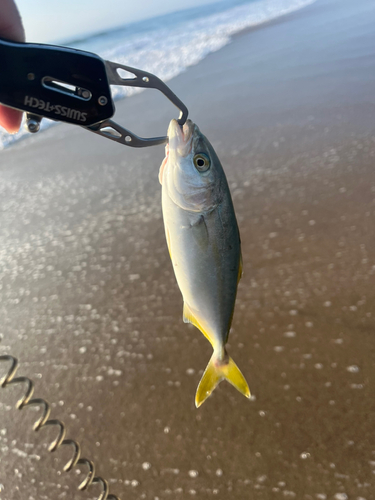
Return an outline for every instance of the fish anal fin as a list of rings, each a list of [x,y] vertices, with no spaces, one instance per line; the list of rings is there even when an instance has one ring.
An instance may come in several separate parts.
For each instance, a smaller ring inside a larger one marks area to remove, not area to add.
[[[243,375],[231,357],[227,355],[225,360],[221,361],[215,352],[214,352],[208,364],[197,389],[195,400],[195,404],[197,408],[209,397],[220,382],[225,379],[232,385],[242,394],[246,397],[250,399],[250,391],[247,383]]]
[[[200,322],[185,301],[184,303],[183,310],[183,319],[184,323],[189,323],[193,324],[196,328],[198,328],[209,341],[212,345],[212,340],[209,335],[202,326]]]

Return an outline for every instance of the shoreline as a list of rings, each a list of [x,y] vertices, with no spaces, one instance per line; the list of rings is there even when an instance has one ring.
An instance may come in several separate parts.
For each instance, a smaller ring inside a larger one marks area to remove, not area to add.
[[[226,500],[293,498],[304,500],[343,498],[371,500],[375,486],[373,428],[374,403],[375,255],[375,125],[374,112],[375,8],[370,1],[327,0],[235,38],[232,42],[170,81],[171,89],[188,105],[191,117],[210,140],[226,172],[241,233],[244,273],[240,282],[228,350],[248,381],[253,397],[249,402],[224,382],[198,411],[194,407],[194,393],[212,352],[210,345],[197,329],[182,323],[182,301],[169,259],[162,222],[158,170],[164,155],[163,147],[138,150],[119,145],[76,127],[58,126],[48,138],[5,150],[0,189],[0,264],[1,354],[11,353],[21,361],[20,373],[35,379],[37,394],[52,402],[54,415],[68,424],[69,435],[81,441],[84,454],[96,462],[102,476],[111,479],[111,493],[130,498],[212,498]],[[76,492],[76,477],[56,475],[59,457],[52,462],[40,437],[14,408],[15,394],[9,387],[0,394],[0,416],[7,435],[0,434],[2,461],[0,478],[7,500],[17,500],[24,490],[34,497],[54,497],[56,490]],[[141,136],[162,135],[175,111],[161,95],[143,92],[117,104],[115,120]]]
[[[231,35],[230,39],[225,46],[213,52],[208,53],[203,59],[192,65],[187,67],[178,75],[169,80],[165,81],[168,85],[173,84],[173,80],[190,69],[190,68],[200,64],[208,57],[212,54],[221,50],[227,45],[232,43],[237,38],[245,35],[255,30],[261,29],[274,23],[283,22],[284,19],[300,12],[314,4],[318,0],[310,0],[310,4],[278,16],[278,17],[265,21],[253,26],[247,27]],[[28,134],[21,137],[14,142],[6,146],[2,149],[0,149],[0,155],[1,157],[1,152],[13,147],[20,142],[27,140],[37,139],[48,130],[52,128],[56,125],[65,125],[58,121],[47,126],[47,129],[43,130],[35,136]],[[122,101],[127,100],[128,98],[134,96],[126,96],[115,101],[115,106]]]
[[[295,15],[297,16],[305,10],[314,5],[321,2],[321,0],[311,0],[308,4],[286,13],[282,14],[277,17],[263,22],[253,26],[247,27],[237,32],[231,36],[231,40],[241,36],[246,35],[251,32],[266,27],[271,26],[280,22],[288,21],[288,18]]]

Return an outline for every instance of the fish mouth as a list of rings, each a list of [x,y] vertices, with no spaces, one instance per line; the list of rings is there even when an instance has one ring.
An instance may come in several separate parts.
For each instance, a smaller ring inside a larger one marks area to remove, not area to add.
[[[195,128],[195,124],[189,119],[185,122],[185,124],[181,127],[176,119],[172,119],[169,126],[167,133],[169,141],[166,147],[166,152],[175,151],[177,152],[179,156],[187,156],[191,152],[192,146],[192,140],[194,133]]]

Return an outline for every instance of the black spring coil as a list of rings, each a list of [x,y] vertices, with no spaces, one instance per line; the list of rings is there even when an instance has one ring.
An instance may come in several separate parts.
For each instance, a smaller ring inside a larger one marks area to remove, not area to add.
[[[66,428],[64,423],[56,419],[49,419],[51,411],[49,403],[45,400],[40,398],[31,399],[34,392],[34,383],[30,378],[22,376],[15,377],[19,364],[17,359],[10,355],[0,355],[0,362],[10,362],[10,367],[7,373],[0,381],[0,387],[4,388],[11,384],[26,384],[26,391],[24,395],[16,404],[16,408],[21,409],[25,407],[35,405],[43,408],[43,412],[40,418],[33,424],[33,430],[38,431],[45,426],[55,426],[59,428],[59,433],[55,440],[48,446],[48,451],[53,452],[64,445],[68,445],[74,448],[74,453],[71,459],[67,462],[63,468],[64,471],[71,471],[76,465],[85,464],[88,468],[88,472],[86,477],[77,488],[80,490],[86,490],[91,484],[100,483],[102,487],[102,491],[97,500],[120,500],[117,496],[109,493],[109,489],[108,482],[101,477],[95,475],[95,466],[93,462],[85,458],[81,458],[81,448],[78,442],[72,439],[65,439],[66,433]]]

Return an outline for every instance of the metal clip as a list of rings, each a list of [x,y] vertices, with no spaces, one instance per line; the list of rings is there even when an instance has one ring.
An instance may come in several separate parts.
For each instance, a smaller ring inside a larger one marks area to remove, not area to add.
[[[115,109],[109,85],[115,85],[158,89],[181,111],[177,122],[182,126],[188,117],[188,109],[161,79],[150,73],[134,68],[107,61],[92,53],[64,47],[40,44],[21,43],[0,39],[0,59],[5,70],[0,72],[0,103],[27,113],[27,129],[35,134],[40,128],[40,122],[43,117],[58,121],[79,125],[95,133],[125,145],[135,147],[146,147],[166,143],[168,137],[142,138],[112,121]],[[134,78],[121,78],[121,70],[133,74]]]
[[[109,85],[116,85],[145,88],[153,88],[162,92],[180,111],[178,122],[181,126],[186,122],[188,114],[187,108],[165,83],[153,74],[131,67],[119,64],[109,61],[104,61]],[[168,143],[168,136],[152,138],[142,138],[129,131],[111,120],[104,121],[85,128],[93,132],[120,143],[134,147],[146,147]],[[123,70],[136,76],[133,78],[124,78],[120,76],[119,70]]]

